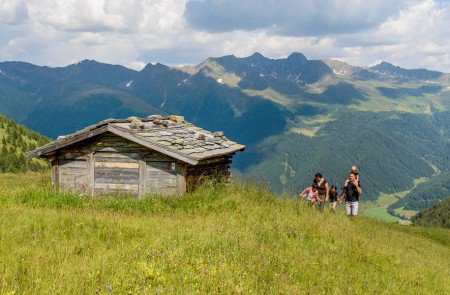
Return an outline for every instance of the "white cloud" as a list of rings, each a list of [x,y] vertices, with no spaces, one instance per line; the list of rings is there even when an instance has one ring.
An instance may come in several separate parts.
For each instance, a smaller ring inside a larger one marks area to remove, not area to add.
[[[450,4],[428,0],[376,1],[371,3],[359,0],[345,1],[340,0],[260,1],[215,0],[191,3],[186,0],[98,0],[94,1],[80,0],[0,0],[0,60],[20,60],[42,65],[62,66],[84,59],[95,59],[103,62],[122,64],[138,70],[151,61],[174,65],[179,64],[198,63],[210,56],[233,54],[246,57],[256,51],[273,58],[284,57],[295,51],[303,52],[308,58],[337,58],[358,65],[368,65],[384,60],[409,68],[424,67],[450,72],[449,54],[450,50]],[[216,8],[228,5],[226,9],[213,11],[214,18],[204,14],[205,4]],[[239,3],[240,9],[233,10]],[[196,20],[192,13],[197,13]],[[204,28],[209,23],[211,28]]]
[[[24,1],[18,1],[0,0],[0,24],[12,25],[16,25],[24,21],[28,18],[28,10],[26,5]]]

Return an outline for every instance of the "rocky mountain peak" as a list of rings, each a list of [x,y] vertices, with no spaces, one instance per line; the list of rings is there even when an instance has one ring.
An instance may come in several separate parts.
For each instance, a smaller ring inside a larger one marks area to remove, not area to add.
[[[288,61],[296,62],[300,61],[304,62],[308,60],[302,53],[296,52],[292,52],[287,58]]]

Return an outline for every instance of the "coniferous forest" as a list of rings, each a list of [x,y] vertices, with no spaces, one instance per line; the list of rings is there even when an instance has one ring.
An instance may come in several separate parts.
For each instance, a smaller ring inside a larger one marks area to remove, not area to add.
[[[49,168],[49,164],[45,161],[40,159],[28,159],[25,157],[25,153],[49,142],[48,138],[30,130],[1,115],[0,116],[0,171],[4,173],[6,172],[15,173],[29,171],[40,171]]]
[[[450,197],[445,200],[441,200],[436,204],[432,206],[421,211],[412,218],[413,223],[421,226],[434,227],[441,227],[450,228]]]

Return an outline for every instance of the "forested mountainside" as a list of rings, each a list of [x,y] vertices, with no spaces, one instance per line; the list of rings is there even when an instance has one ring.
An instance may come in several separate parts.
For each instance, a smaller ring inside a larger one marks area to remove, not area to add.
[[[296,191],[309,183],[314,172],[322,171],[327,178],[338,184],[344,180],[350,166],[355,164],[360,167],[366,199],[375,199],[380,192],[394,192],[411,188],[414,177],[433,177],[436,168],[442,171],[448,170],[450,85],[448,74],[422,69],[408,70],[386,63],[371,67],[358,67],[334,60],[309,60],[299,52],[282,59],[269,59],[257,53],[245,58],[230,56],[208,59],[196,66],[176,68],[158,64],[149,64],[139,72],[121,66],[105,64],[89,60],[61,68],[42,67],[20,62],[0,62],[0,112],[34,130],[50,137],[70,133],[109,117],[122,118],[132,115],[145,116],[152,114],[181,114],[189,121],[211,131],[223,131],[231,139],[248,146],[247,151],[237,157],[234,164],[235,174],[265,179],[274,190]]]
[[[17,124],[12,120],[0,115],[0,135],[1,139],[0,144],[0,172],[23,172],[28,170],[37,171],[49,168],[49,166],[47,162],[43,160],[33,159],[26,159],[25,152],[32,150],[49,142],[48,138],[30,130],[23,126]]]
[[[450,228],[450,197],[440,201],[434,205],[428,208],[424,209],[415,215],[412,219],[413,223],[421,226],[434,227],[441,227]]]
[[[388,209],[392,211],[398,208],[403,207],[403,209],[408,210],[420,211],[432,206],[437,203],[450,197],[450,172],[445,172],[438,175],[432,178],[427,182],[420,184],[408,193],[405,197],[394,203],[390,205]],[[446,169],[449,171],[450,169]]]
[[[334,115],[319,131],[315,137],[295,134],[285,134],[269,138],[260,144],[248,148],[248,154],[237,155],[243,158],[238,165],[245,173],[269,181],[270,186],[280,190],[297,191],[311,184],[315,171],[322,171],[329,181],[341,188],[350,168],[350,163],[358,166],[365,199],[373,200],[378,197],[378,192],[392,193],[406,190],[413,186],[413,179],[432,176],[434,172],[430,162],[443,171],[450,171],[449,161],[450,149],[449,142],[442,139],[441,131],[450,120],[450,113],[439,113],[435,115],[423,115],[400,113],[355,112],[342,110]]]

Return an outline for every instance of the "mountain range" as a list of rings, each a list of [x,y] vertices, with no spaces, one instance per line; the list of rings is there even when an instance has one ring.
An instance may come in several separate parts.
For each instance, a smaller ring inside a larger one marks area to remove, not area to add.
[[[309,184],[315,171],[322,171],[332,183],[339,184],[344,179],[349,167],[354,164],[360,167],[368,199],[376,199],[380,193],[391,193],[411,188],[415,178],[428,177],[449,170],[450,74],[424,69],[406,69],[384,62],[372,67],[358,67],[333,59],[310,60],[300,53],[293,53],[284,59],[271,59],[257,53],[241,59],[232,55],[208,59],[195,66],[172,67],[161,64],[148,64],[140,72],[121,66],[86,60],[64,67],[43,67],[21,62],[0,62],[0,113],[46,136],[55,138],[60,135],[70,133],[107,118],[120,118],[153,114],[178,114],[195,124],[213,131],[222,130],[229,138],[249,146],[248,151],[236,158],[233,175],[262,178],[275,190],[295,191]]]

